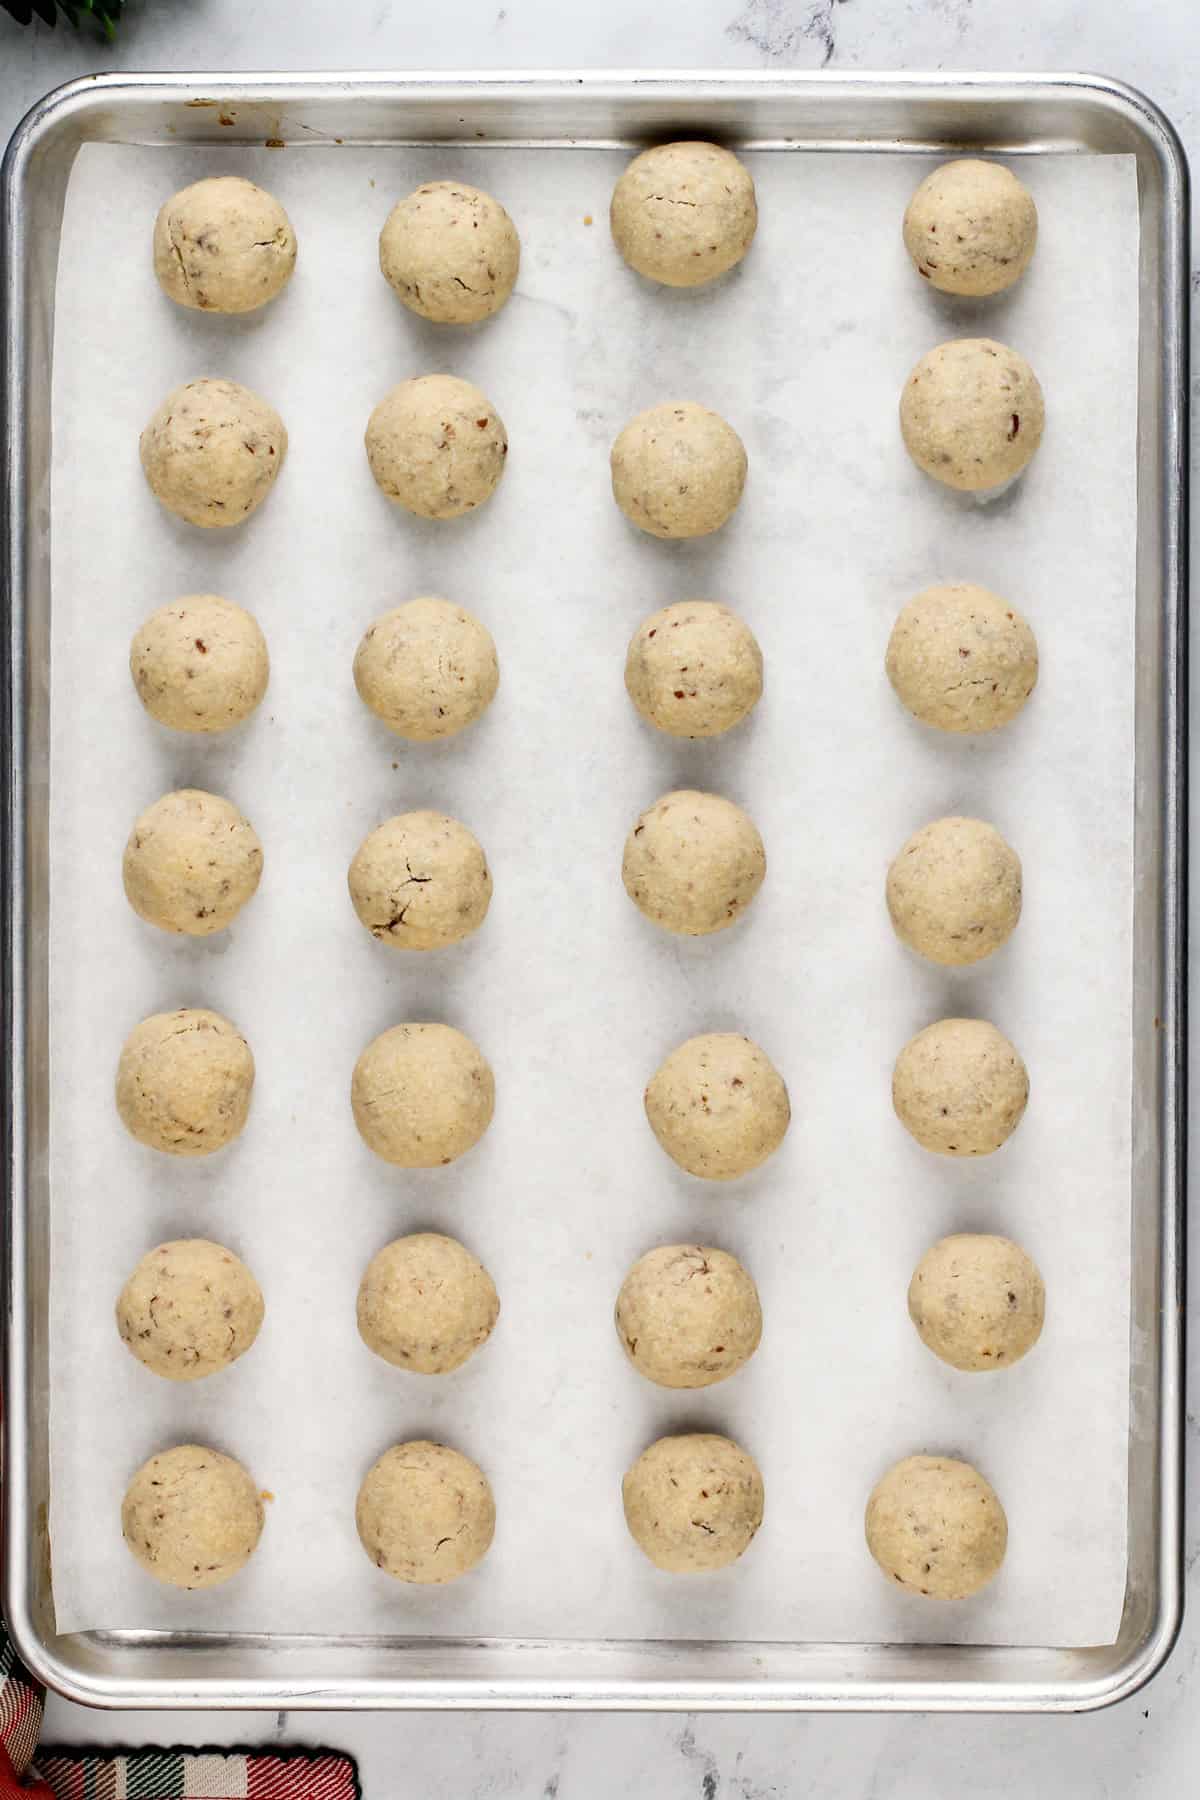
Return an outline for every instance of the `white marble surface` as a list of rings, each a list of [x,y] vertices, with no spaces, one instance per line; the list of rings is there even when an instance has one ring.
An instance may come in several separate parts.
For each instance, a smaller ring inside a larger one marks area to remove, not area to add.
[[[513,1795],[522,1800],[763,1800],[795,1796],[925,1800],[952,1793],[981,1797],[1019,1793],[1062,1800],[1190,1795],[1200,1780],[1200,1490],[1200,1421],[1189,1421],[1189,1471],[1193,1492],[1187,1544],[1191,1612],[1179,1647],[1163,1673],[1135,1700],[1098,1716],[1056,1718],[799,1717],[795,1718],[515,1715],[340,1716],[336,1715],[97,1715],[51,1701],[46,1732],[59,1740],[241,1742],[268,1739],[341,1744],[358,1755],[367,1800],[462,1800]],[[640,0],[445,0],[428,9],[404,0],[320,0],[131,0],[118,51],[70,31],[20,30],[0,14],[0,140],[39,94],[71,75],[103,66],[133,69],[558,67],[1099,69],[1141,86],[1168,111],[1200,164],[1200,15],[1195,0],[1037,0],[668,0],[655,10]]]

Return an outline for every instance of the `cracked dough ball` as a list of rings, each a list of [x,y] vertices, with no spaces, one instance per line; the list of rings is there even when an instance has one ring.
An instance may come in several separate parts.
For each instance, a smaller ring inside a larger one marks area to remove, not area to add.
[[[424,184],[394,206],[382,229],[379,242],[380,270],[407,308],[429,320],[455,324],[476,323],[498,312],[510,296],[519,272],[520,242],[514,224],[504,207],[488,193],[464,183],[436,181]]]
[[[755,187],[749,171],[728,149],[703,141],[681,141],[653,147],[635,157],[615,184],[609,216],[614,241],[626,263],[643,276],[670,287],[693,287],[708,282],[738,264],[750,248],[757,226]]]
[[[490,1065],[472,1040],[452,1027],[436,1023],[405,1023],[389,1029],[373,1040],[359,1057],[352,1076],[351,1099],[356,1124],[366,1144],[385,1161],[404,1168],[431,1168],[453,1162],[476,1144],[490,1124],[494,1109],[494,1078]]]
[[[991,955],[1006,942],[1020,919],[1022,900],[1022,867],[1018,856],[992,825],[971,818],[947,817],[928,824],[907,841],[889,868],[886,886],[887,903],[894,929],[904,943],[928,960],[947,966],[971,965]]]
[[[288,448],[287,432],[278,413],[267,401],[234,381],[217,378],[199,378],[171,392],[141,433],[140,454],[145,476],[154,495],[166,509],[191,524],[206,528],[225,528],[239,524],[265,500],[282,468]]]
[[[385,1246],[370,1262],[358,1290],[357,1319],[359,1333],[369,1349],[392,1365],[427,1375],[443,1375],[460,1367],[486,1342],[499,1316],[500,1302],[492,1279],[481,1263],[456,1239],[426,1231],[401,1238]]]
[[[751,1358],[762,1336],[762,1313],[754,1280],[734,1256],[715,1248],[691,1245],[672,1245],[653,1249],[637,1261],[627,1274],[616,1303],[615,1320],[618,1336],[634,1368],[651,1382],[672,1389],[699,1389],[729,1378]]]
[[[413,514],[432,519],[450,519],[466,513],[491,497],[503,474],[508,445],[504,424],[484,394],[470,382],[446,374],[431,374],[404,381],[390,391],[371,413],[364,438],[373,478],[387,497]]]
[[[1000,487],[1025,470],[1041,442],[1045,419],[1042,389],[1031,367],[1017,352],[994,340],[965,338],[946,342],[927,353],[914,367],[905,384],[900,403],[900,424],[905,445],[916,466],[943,484],[960,491],[980,492]]]
[[[978,1592],[999,1572],[1007,1545],[1007,1519],[999,1499],[984,1477],[967,1463],[946,1457],[915,1455],[898,1462],[877,1483],[867,1503],[865,1524],[868,1549],[884,1574],[913,1593],[942,1600],[964,1599]]]
[[[790,1123],[790,1106],[786,1084],[764,1052],[748,1036],[732,1033],[711,1033],[691,1038],[670,1053],[645,1090],[645,1111],[658,1143],[678,1165],[692,1174],[713,1181],[739,1177],[761,1165],[780,1145]]]
[[[237,1461],[210,1448],[194,1444],[182,1444],[153,1455],[134,1475],[122,1504],[122,1528],[126,1544],[138,1562],[157,1579],[172,1586],[189,1589],[215,1587],[237,1573],[251,1558],[261,1535],[264,1517],[260,1495],[246,1470]]]
[[[647,918],[676,934],[700,936],[725,929],[750,905],[765,878],[766,858],[762,839],[750,818],[734,803],[722,797],[693,790],[676,790],[665,795],[639,817],[626,842],[621,873],[627,893]]]
[[[415,599],[376,619],[363,636],[354,659],[354,678],[360,698],[390,730],[411,741],[431,741],[454,735],[479,718],[489,706],[498,688],[499,670],[495,644],[488,630],[466,610],[436,596]]]
[[[762,1523],[765,1487],[755,1460],[734,1441],[716,1434],[697,1433],[661,1438],[644,1451],[623,1478],[622,1493],[627,1527],[641,1550],[656,1567],[672,1573],[704,1572],[729,1566],[746,1551]]]
[[[172,933],[204,937],[228,927],[257,889],[263,869],[263,851],[254,829],[229,800],[200,790],[181,789],[164,796],[139,816],[127,841],[122,862],[125,891],[133,910],[146,921]]]
[[[488,1479],[471,1460],[444,1445],[421,1439],[390,1447],[370,1469],[360,1488],[356,1508],[356,1523],[362,1547],[376,1566],[395,1579],[418,1584],[444,1584],[465,1575],[481,1561],[491,1544],[495,1527],[495,1505]]]
[[[121,1051],[116,1078],[116,1105],[123,1123],[132,1136],[148,1147],[180,1156],[205,1156],[234,1141],[246,1124],[255,1076],[254,1060],[248,1042],[230,1021],[206,1009],[180,1009],[147,1017],[132,1030]]]
[[[263,1321],[264,1303],[258,1284],[245,1264],[224,1246],[201,1238],[167,1242],[150,1251],[133,1270],[118,1299],[116,1316],[119,1335],[133,1354],[154,1374],[177,1382],[204,1378],[230,1365],[252,1347]]]
[[[724,733],[748,715],[761,697],[763,683],[763,656],[753,632],[733,611],[717,603],[695,600],[669,606],[648,616],[637,629],[628,648],[625,676],[628,693],[641,716],[662,732],[681,738],[706,738]]]
[[[138,696],[151,716],[166,727],[189,732],[219,732],[241,722],[257,708],[267,688],[270,660],[265,639],[255,619],[241,607],[216,595],[188,596],[162,606],[146,620],[135,635],[130,649],[130,670]]]
[[[886,672],[900,701],[915,717],[932,726],[950,732],[986,732],[1006,724],[1023,708],[1039,677],[1036,636],[1023,616],[1000,597],[972,583],[930,587],[910,601],[897,618],[886,653]]]
[[[991,1154],[1006,1141],[1022,1119],[1029,1096],[1029,1078],[1021,1056],[997,1028],[983,1020],[950,1018],[938,1021],[919,1032],[901,1051],[893,1072],[893,1104],[900,1121],[922,1147],[941,1155],[966,1156]]]
[[[393,817],[367,835],[349,867],[348,886],[357,916],[376,939],[396,948],[425,951],[447,946],[469,936],[484,922],[491,900],[492,882],[484,852],[472,833],[456,819],[433,811],[418,811]]]
[[[906,210],[903,226],[904,243],[917,270],[934,288],[949,294],[978,297],[996,294],[1013,285],[1026,269],[1034,253],[1037,236],[1037,210],[1029,190],[1002,164],[963,158],[940,166],[919,184]]]
[[[696,403],[664,403],[637,414],[615,439],[610,456],[613,496],[627,519],[644,531],[663,539],[684,539],[711,534],[725,524],[741,500],[747,473],[747,457],[741,438],[718,414]]]
[[[908,1290],[908,1312],[924,1344],[942,1360],[960,1371],[988,1371],[1018,1362],[1039,1340],[1044,1320],[1046,1290],[1034,1260],[1014,1242],[1000,1235],[958,1234],[942,1238],[928,1250],[917,1265]]]
[[[240,176],[202,179],[176,193],[158,212],[154,231],[153,250],[155,275],[167,296],[185,307],[227,314],[250,313],[280,293],[294,271],[298,244],[286,211],[274,196]]]

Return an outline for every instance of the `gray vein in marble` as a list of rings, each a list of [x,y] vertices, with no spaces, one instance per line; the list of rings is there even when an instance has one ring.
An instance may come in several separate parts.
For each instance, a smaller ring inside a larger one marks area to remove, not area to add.
[[[798,15],[791,0],[749,0],[743,12],[726,27],[726,35],[734,41],[748,44],[773,61],[793,64],[805,60],[808,45],[819,45],[821,49],[820,66],[825,68],[832,60],[836,51],[836,13],[849,0],[817,0]]]

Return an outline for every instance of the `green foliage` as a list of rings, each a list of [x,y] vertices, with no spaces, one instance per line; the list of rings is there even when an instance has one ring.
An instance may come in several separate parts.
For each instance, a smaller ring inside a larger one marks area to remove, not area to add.
[[[29,24],[36,17],[52,28],[60,15],[68,19],[75,28],[79,27],[81,17],[90,18],[102,31],[109,42],[114,39],[125,0],[0,0],[0,10],[6,11],[20,24]]]

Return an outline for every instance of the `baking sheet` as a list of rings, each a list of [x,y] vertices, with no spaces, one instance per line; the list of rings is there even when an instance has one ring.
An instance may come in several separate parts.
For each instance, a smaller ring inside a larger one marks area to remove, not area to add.
[[[975,306],[941,300],[912,277],[897,229],[919,157],[754,154],[761,231],[744,269],[708,290],[674,295],[638,282],[613,254],[605,212],[622,154],[576,150],[178,150],[85,147],[68,193],[56,317],[53,469],[51,1530],[57,1627],[545,1636],[1092,1643],[1115,1637],[1124,1587],[1128,1356],[1137,213],[1133,159],[1049,155],[1020,161],[1043,217],[1038,258],[1014,295]],[[923,584],[956,577],[988,583],[1026,609],[1039,635],[1043,680],[1024,716],[993,740],[949,742],[903,715],[881,669],[893,614]],[[1047,438],[1025,481],[989,507],[937,490],[907,463],[895,421],[899,389],[913,360],[943,336],[996,334],[1029,354],[1047,390]],[[233,375],[271,398],[290,427],[290,459],[267,506],[236,533],[196,533],[160,512],[139,473],[137,432],[168,388],[203,373]],[[740,1254],[760,1285],[766,1324],[760,1353],[728,1384],[675,1396],[633,1374],[611,1328],[611,1303],[628,1264],[649,1245],[687,1238]],[[403,1018],[445,1018],[476,1037],[497,1071],[497,1119],[478,1149],[450,1169],[405,1175],[376,1161],[356,1137],[347,1097],[352,1062],[372,1035]],[[147,1012],[186,1003],[216,1006],[246,1030],[259,1066],[250,1127],[230,1151],[191,1165],[160,1157],[124,1135],[110,1093],[122,1037]],[[992,1588],[961,1607],[919,1604],[882,1581],[861,1543],[865,1495],[891,1460],[921,1448],[967,1455],[994,1481],[1010,1518],[1009,1558]],[[695,1183],[662,1156],[642,1118],[641,1088],[666,1051],[696,1030],[735,1028],[758,1038],[790,1082],[795,1123],[773,1162],[734,1187]],[[618,879],[624,833],[645,803],[684,782],[726,792],[750,809],[768,845],[769,878],[747,921],[708,941],[671,940],[640,919]],[[1024,856],[1026,912],[1010,946],[975,971],[940,972],[901,951],[882,905],[885,865],[912,828],[950,810],[990,817]],[[481,182],[504,199],[524,236],[519,292],[496,321],[464,333],[440,331],[401,309],[376,272],[376,231],[394,197],[443,173]],[[197,1437],[243,1458],[271,1499],[261,1549],[236,1583],[198,1596],[163,1590],[133,1564],[119,1538],[119,1497],[146,1454]],[[498,639],[502,689],[485,721],[444,746],[406,747],[364,713],[350,679],[354,645],[374,614],[419,592],[445,592],[480,614]],[[185,180],[230,170],[264,181],[290,208],[302,252],[284,299],[242,322],[184,314],[159,296],[148,262],[156,206]],[[506,418],[512,448],[500,492],[477,515],[443,526],[409,519],[375,491],[360,443],[369,408],[399,378],[440,367],[477,379]],[[619,1476],[654,1435],[696,1426],[730,1432],[761,1461],[768,1508],[756,1545],[734,1569],[686,1582],[654,1572],[625,1535]],[[259,1344],[229,1372],[186,1388],[156,1381],[127,1355],[111,1321],[118,1286],[146,1247],[178,1234],[212,1235],[247,1258],[268,1300]],[[352,1520],[358,1480],[390,1441],[441,1436],[481,1462],[497,1490],[497,1542],[480,1571],[451,1588],[420,1591],[389,1582],[361,1555]],[[173,942],[134,918],[120,889],[120,849],[138,811],[185,782],[231,795],[258,827],[267,863],[260,893],[226,935]],[[353,918],[344,871],[363,834],[392,811],[444,807],[478,831],[496,876],[488,923],[457,950],[416,959],[377,946]],[[459,1235],[492,1270],[504,1307],[493,1340],[464,1370],[437,1382],[388,1369],[357,1340],[353,1295],[368,1257],[395,1234],[429,1226]],[[257,718],[223,741],[185,742],[144,716],[126,674],[128,636],[156,604],[207,589],[249,605],[271,644],[272,686]],[[696,594],[740,609],[764,646],[768,689],[754,720],[722,742],[676,745],[641,726],[622,689],[624,645],[645,611]],[[1047,1329],[1035,1354],[997,1376],[959,1376],[926,1353],[905,1316],[907,1277],[928,1242],[952,1229],[1004,1230],[1031,1249],[1048,1283]],[[1025,1123],[1002,1154],[961,1166],[920,1152],[891,1115],[889,1068],[913,1030],[955,1010],[994,1018],[1026,1056],[1034,1091]],[[715,540],[661,545],[627,528],[608,494],[607,447],[630,414],[670,397],[711,403],[744,435],[752,472],[739,515]]]

